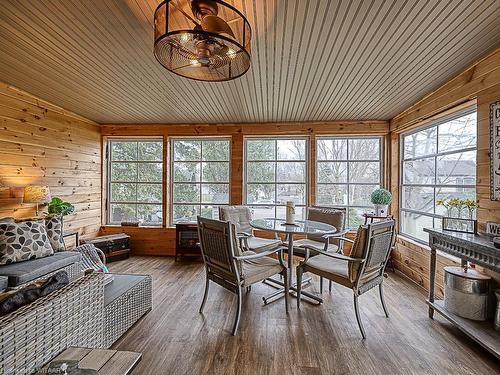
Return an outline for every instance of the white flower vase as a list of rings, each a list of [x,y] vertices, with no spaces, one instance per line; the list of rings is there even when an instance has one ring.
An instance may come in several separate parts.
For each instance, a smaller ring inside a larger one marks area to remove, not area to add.
[[[390,206],[386,205],[375,204],[374,207],[376,216],[383,217],[387,217],[388,213],[388,209],[389,207]]]

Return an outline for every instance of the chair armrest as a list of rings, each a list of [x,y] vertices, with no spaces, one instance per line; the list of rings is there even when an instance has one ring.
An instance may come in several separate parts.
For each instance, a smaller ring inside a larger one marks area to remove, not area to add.
[[[106,257],[104,253],[101,249],[97,248],[96,247],[96,251],[98,255],[101,259],[104,265],[106,265]]]
[[[361,264],[361,263],[365,262],[365,259],[358,258],[354,258],[341,254],[334,252],[328,252],[321,250],[315,249],[311,249],[316,252],[329,257],[341,260],[347,261],[353,263],[357,263]],[[303,262],[301,264],[307,263],[307,262],[309,258],[309,254],[310,248],[306,246],[304,246],[306,250],[306,255]]]
[[[343,239],[347,239],[345,237],[341,237],[343,236],[349,232],[349,230],[342,230],[344,231],[334,232],[336,233],[326,234],[322,236],[325,238],[333,238],[338,237]]]
[[[260,258],[277,253],[278,252],[283,252],[284,247],[280,247],[273,250],[270,250],[263,252],[249,255],[235,256],[233,258],[240,261],[256,259]]]
[[[239,237],[246,237],[246,238],[254,236],[252,234],[244,232],[238,232],[237,235]]]

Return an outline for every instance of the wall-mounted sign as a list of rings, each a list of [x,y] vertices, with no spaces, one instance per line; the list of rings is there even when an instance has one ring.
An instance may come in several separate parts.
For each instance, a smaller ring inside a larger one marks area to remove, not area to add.
[[[491,222],[487,222],[486,225],[486,233],[489,234],[497,236],[500,236],[500,223]]]
[[[500,200],[500,101],[490,104],[490,142],[491,176],[491,200]]]

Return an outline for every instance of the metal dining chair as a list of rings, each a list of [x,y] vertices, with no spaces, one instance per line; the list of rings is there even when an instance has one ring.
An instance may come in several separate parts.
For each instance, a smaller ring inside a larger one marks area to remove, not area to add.
[[[242,303],[242,289],[264,280],[277,274],[282,274],[285,286],[285,309],[288,314],[288,299],[289,289],[287,273],[287,268],[283,260],[282,247],[258,253],[250,251],[243,252],[239,245],[234,224],[226,222],[205,218],[198,216],[198,226],[200,245],[206,272],[206,282],[204,295],[200,309],[202,314],[207,298],[210,280],[237,295],[237,310],[233,327],[232,334],[236,335],[240,319]],[[271,254],[278,254],[278,259],[270,258]]]
[[[320,254],[314,257],[309,257],[309,249],[307,249],[305,258],[297,267],[297,305],[300,309],[301,283],[303,273],[308,272],[321,276],[353,290],[355,314],[363,339],[367,338],[365,332],[359,312],[358,297],[378,285],[380,298],[385,315],[389,317],[383,294],[383,281],[385,276],[384,271],[389,258],[393,241],[395,236],[394,219],[359,227],[355,241],[344,238],[338,239],[354,243],[350,256],[320,250],[316,250]]]

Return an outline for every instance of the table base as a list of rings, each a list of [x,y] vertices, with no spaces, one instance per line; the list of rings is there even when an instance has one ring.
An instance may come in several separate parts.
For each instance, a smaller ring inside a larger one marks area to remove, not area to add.
[[[263,283],[278,289],[278,290],[264,297],[262,297],[265,305],[276,301],[284,296],[285,291],[283,282],[272,278],[269,278],[263,281]],[[302,300],[309,303],[314,303],[303,297],[307,297],[317,302],[317,304],[321,304],[323,301],[323,299],[308,292],[301,289],[301,296]],[[297,283],[295,282],[290,286],[289,294],[293,297],[297,298]],[[312,277],[307,277],[302,280],[302,288],[307,285],[312,281]]]

